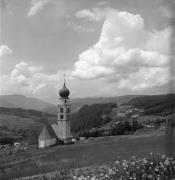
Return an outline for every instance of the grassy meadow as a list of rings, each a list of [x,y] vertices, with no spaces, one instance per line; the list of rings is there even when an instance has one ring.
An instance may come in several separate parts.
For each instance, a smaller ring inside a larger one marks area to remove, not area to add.
[[[35,146],[31,147],[26,151],[20,153],[14,156],[8,158],[8,162],[6,163],[0,164],[0,179],[10,179],[16,177],[28,176],[40,173],[43,173],[60,169],[71,168],[83,167],[88,166],[99,165],[105,163],[114,161],[117,159],[129,159],[133,155],[139,158],[143,158],[150,153],[173,154],[175,151],[175,135],[170,136],[161,133],[152,135],[128,136],[122,136],[98,138],[84,141],[77,144],[71,145],[61,145],[50,148],[43,149],[39,149]]]

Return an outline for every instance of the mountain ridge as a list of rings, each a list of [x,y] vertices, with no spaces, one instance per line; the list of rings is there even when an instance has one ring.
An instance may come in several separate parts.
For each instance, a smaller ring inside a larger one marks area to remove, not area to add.
[[[18,94],[14,94],[12,95],[1,95],[0,98],[0,107],[15,108],[32,109],[40,111],[45,111],[45,109],[49,108],[51,109],[55,107],[53,104],[49,103],[37,98],[31,97],[27,97],[23,95]]]
[[[98,104],[113,103],[117,103],[118,105],[125,104],[133,104],[137,105],[137,101],[141,102],[144,104],[141,99],[144,99],[145,102],[148,99],[153,99],[157,101],[161,100],[163,97],[163,101],[165,101],[167,96],[168,97],[172,95],[170,94],[163,94],[159,95],[127,95],[111,97],[94,97],[76,98],[70,99],[72,112],[77,112],[82,106],[87,105]],[[0,107],[15,108],[31,109],[45,112],[51,114],[56,114],[57,112],[57,106],[55,105],[40,99],[32,97],[27,97],[23,95],[15,94],[11,95],[0,95]]]
[[[11,95],[1,95],[0,98],[0,107],[15,108],[32,109],[47,112],[45,113],[56,114],[57,110],[57,109],[56,105],[50,103],[40,99],[32,97],[27,97],[23,95],[15,94]],[[126,96],[107,97],[92,97],[80,98],[76,98],[70,99],[72,107],[72,112],[76,112],[84,105],[91,105],[97,103],[97,104],[112,103],[117,103],[119,104],[126,103],[130,100],[135,97],[137,97],[140,95],[124,95]]]

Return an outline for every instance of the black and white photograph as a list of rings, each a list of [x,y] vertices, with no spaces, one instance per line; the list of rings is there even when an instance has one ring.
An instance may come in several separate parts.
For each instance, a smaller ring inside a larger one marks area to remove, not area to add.
[[[0,180],[175,180],[175,0],[0,0]]]

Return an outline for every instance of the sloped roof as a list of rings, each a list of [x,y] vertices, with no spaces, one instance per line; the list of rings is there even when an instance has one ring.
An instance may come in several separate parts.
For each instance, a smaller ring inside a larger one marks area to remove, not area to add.
[[[53,118],[48,118],[46,122],[48,124],[57,124],[57,120],[54,116]]]
[[[48,125],[43,126],[43,128],[40,134],[39,135],[39,139],[48,139],[57,138],[57,137],[54,131],[51,126],[51,125],[48,124]]]
[[[43,124],[42,128],[40,129],[40,133],[38,134],[38,138],[41,139],[46,139],[57,138],[57,136],[53,128],[52,129],[52,125],[56,125],[57,124],[56,117],[53,117],[47,118],[43,116],[42,118]]]

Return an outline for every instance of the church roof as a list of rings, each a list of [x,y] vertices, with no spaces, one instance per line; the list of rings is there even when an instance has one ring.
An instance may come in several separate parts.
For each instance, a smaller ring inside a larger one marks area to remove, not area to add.
[[[57,124],[57,120],[56,117],[51,117],[53,118],[47,118],[47,121],[44,123],[49,124],[53,125],[51,124]]]
[[[46,125],[44,125],[42,131],[41,129],[41,133],[39,135],[39,139],[49,139],[56,138],[57,137],[55,133],[50,124]]]

